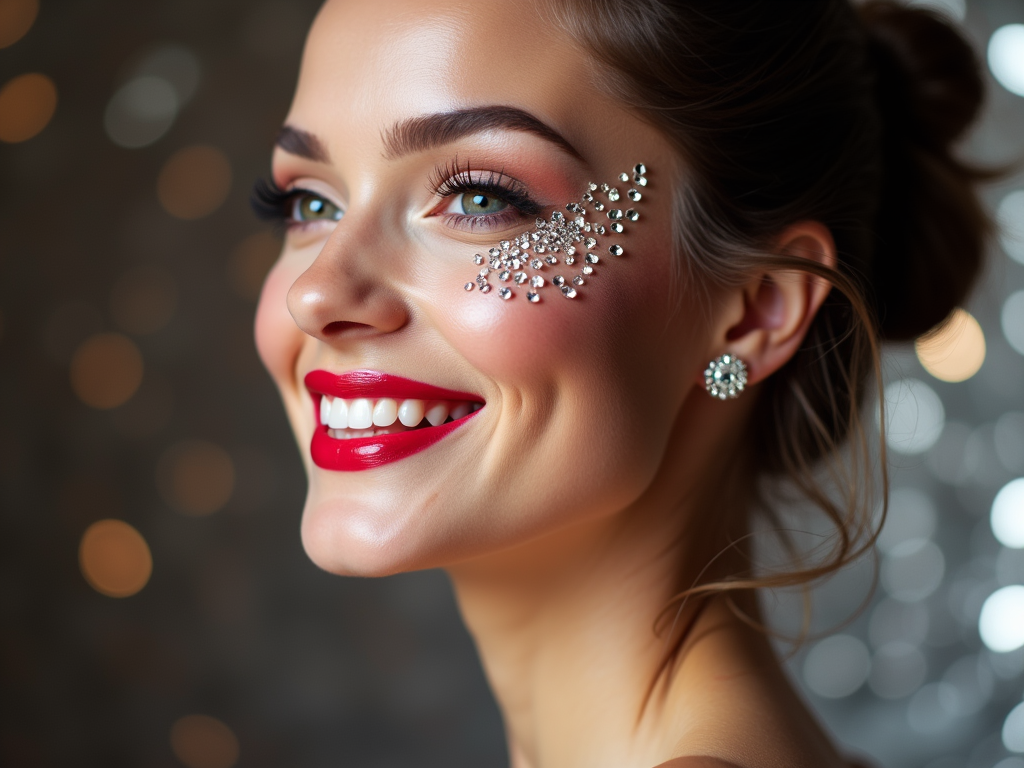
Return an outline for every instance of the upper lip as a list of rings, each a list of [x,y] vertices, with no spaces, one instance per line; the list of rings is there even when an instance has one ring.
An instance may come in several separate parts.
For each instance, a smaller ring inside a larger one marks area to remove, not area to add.
[[[395,375],[372,370],[356,370],[343,373],[334,373],[324,370],[313,370],[304,377],[305,386],[310,392],[344,399],[365,398],[382,398],[467,401],[484,403],[483,398],[476,394],[444,388]]]

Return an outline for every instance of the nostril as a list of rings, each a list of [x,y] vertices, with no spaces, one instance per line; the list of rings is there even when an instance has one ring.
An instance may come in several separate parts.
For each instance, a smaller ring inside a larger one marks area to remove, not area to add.
[[[325,336],[337,337],[340,336],[356,336],[374,332],[373,326],[367,324],[349,321],[335,321],[327,324],[322,331]]]

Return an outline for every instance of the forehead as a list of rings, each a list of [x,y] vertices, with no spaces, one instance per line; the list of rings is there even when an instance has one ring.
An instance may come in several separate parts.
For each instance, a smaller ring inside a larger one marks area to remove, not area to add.
[[[615,124],[614,112],[626,113],[596,86],[596,66],[545,15],[542,0],[516,0],[512,2],[445,0],[328,0],[318,16],[307,41],[299,84],[288,121],[322,132],[328,144],[362,138],[378,142],[383,129],[410,116],[483,105],[503,104],[524,108],[585,145],[593,130],[590,119]]]

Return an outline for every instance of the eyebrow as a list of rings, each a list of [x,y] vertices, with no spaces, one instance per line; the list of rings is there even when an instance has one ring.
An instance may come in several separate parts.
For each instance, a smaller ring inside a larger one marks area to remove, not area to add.
[[[315,161],[326,163],[330,162],[329,154],[323,142],[315,135],[309,132],[286,124],[279,131],[274,144],[287,152],[294,155]]]
[[[554,129],[530,113],[516,107],[497,105],[469,108],[414,117],[399,122],[382,134],[386,159],[391,159],[450,143],[464,136],[495,129],[503,129],[530,133],[552,143],[573,157],[582,161],[582,157],[576,148]]]

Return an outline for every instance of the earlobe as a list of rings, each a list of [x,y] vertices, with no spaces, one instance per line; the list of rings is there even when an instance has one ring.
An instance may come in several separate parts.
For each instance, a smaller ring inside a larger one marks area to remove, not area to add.
[[[764,257],[764,268],[756,271],[746,283],[735,288],[725,299],[719,331],[713,335],[711,357],[716,358],[725,352],[745,360],[747,367],[748,384],[754,384],[763,380],[780,368],[796,353],[831,287],[826,279],[812,272],[795,268],[794,258],[829,269],[836,265],[836,251],[834,241],[828,228],[818,222],[808,221],[791,225],[777,237],[775,252],[778,258]]]

